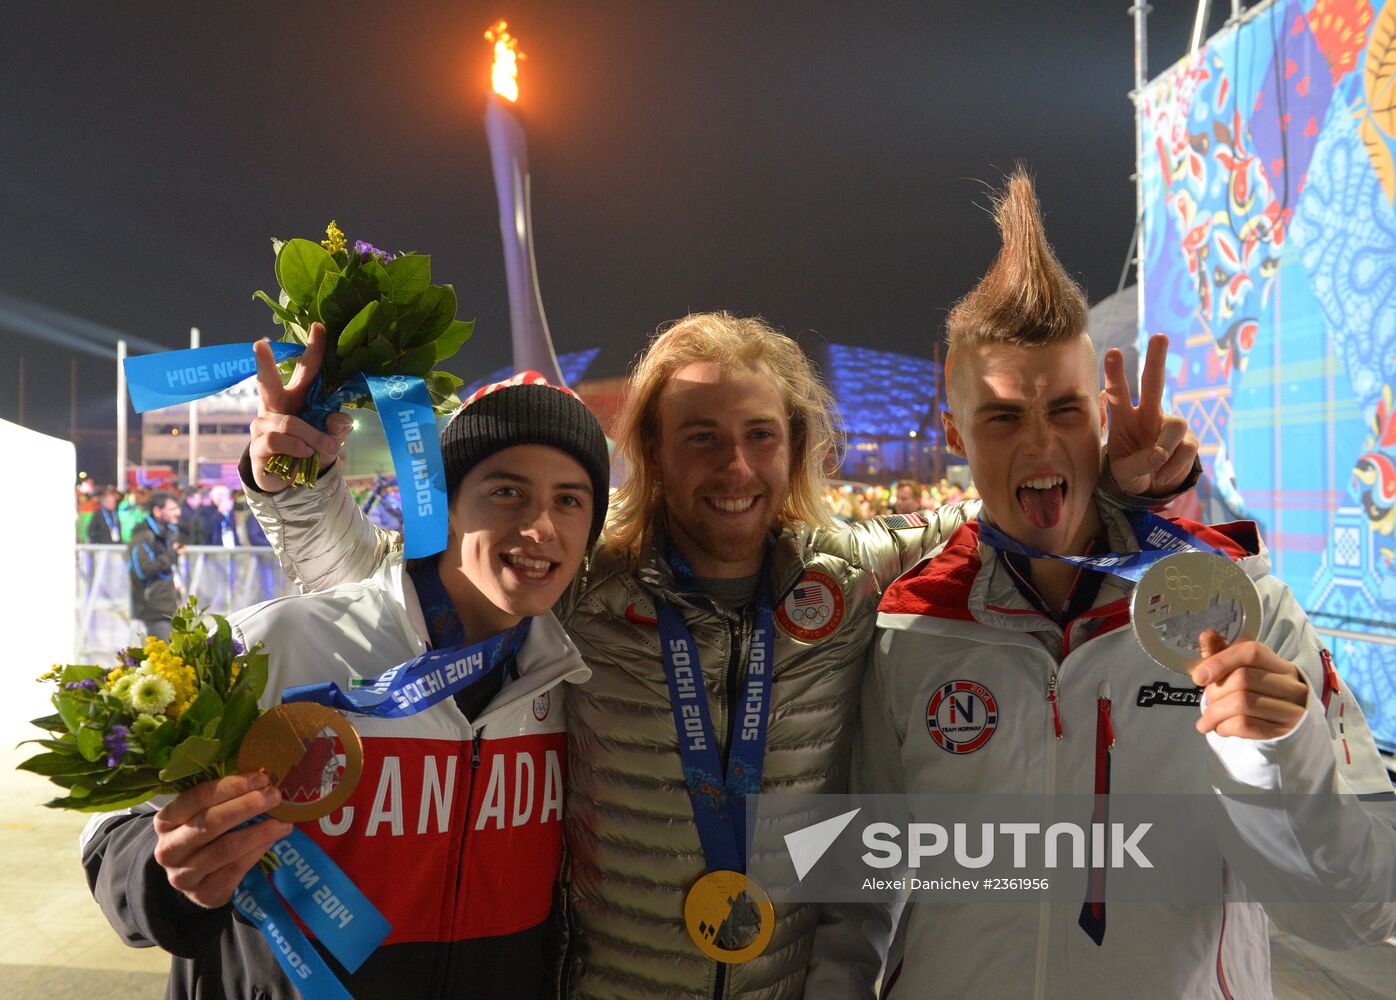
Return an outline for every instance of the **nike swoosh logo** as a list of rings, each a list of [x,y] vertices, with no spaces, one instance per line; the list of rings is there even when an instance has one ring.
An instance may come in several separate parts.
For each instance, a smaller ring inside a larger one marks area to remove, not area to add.
[[[637,611],[637,603],[632,603],[626,607],[625,615],[626,619],[634,624],[657,625],[657,620],[656,618],[643,615]]]

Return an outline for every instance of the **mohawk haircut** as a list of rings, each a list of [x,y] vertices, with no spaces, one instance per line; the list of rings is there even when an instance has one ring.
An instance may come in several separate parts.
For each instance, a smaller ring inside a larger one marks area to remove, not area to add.
[[[995,260],[978,285],[952,308],[947,321],[946,381],[956,354],[989,343],[1028,347],[1044,346],[1070,340],[1082,334],[1087,328],[1088,306],[1082,289],[1065,271],[1048,243],[1035,190],[1027,172],[1020,164],[1005,181],[1004,189],[993,196],[993,215],[1002,237],[1002,246]]]

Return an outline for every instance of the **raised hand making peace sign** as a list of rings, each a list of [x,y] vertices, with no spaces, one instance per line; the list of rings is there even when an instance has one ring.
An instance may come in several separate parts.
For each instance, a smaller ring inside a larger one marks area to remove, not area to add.
[[[259,399],[258,415],[250,427],[251,439],[249,448],[253,475],[257,488],[268,494],[279,493],[290,485],[288,480],[265,471],[267,460],[276,453],[304,459],[318,452],[322,465],[334,461],[353,426],[352,417],[338,412],[329,415],[326,421],[328,433],[321,432],[298,416],[304,406],[306,396],[319,371],[326,346],[326,331],[322,324],[313,323],[305,352],[298,360],[290,381],[283,385],[269,342],[262,340],[255,345]]]
[[[1149,341],[1141,379],[1138,404],[1132,403],[1131,379],[1126,375],[1123,354],[1117,349],[1108,350],[1104,359],[1105,392],[1108,406],[1109,429],[1106,450],[1110,470],[1117,484],[1125,493],[1162,497],[1175,492],[1188,476],[1198,453],[1199,443],[1182,416],[1164,413],[1162,407],[1168,340],[1167,335],[1155,334]]]

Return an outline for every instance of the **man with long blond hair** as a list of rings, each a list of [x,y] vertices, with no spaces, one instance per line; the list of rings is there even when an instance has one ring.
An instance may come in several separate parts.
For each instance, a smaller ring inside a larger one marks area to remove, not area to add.
[[[654,339],[636,367],[617,429],[617,450],[630,474],[614,498],[606,535],[556,610],[594,674],[569,700],[568,857],[558,912],[564,929],[560,992],[578,998],[802,997],[813,957],[843,955],[840,940],[861,941],[861,933],[833,911],[795,903],[763,911],[753,890],[722,897],[727,872],[744,868],[745,854],[713,841],[740,829],[742,796],[765,789],[813,793],[845,791],[859,684],[881,590],[945,539],[973,509],[881,518],[852,529],[835,522],[823,498],[840,443],[834,400],[796,343],[758,319],[706,312],[681,319]],[[289,573],[306,590],[364,577],[401,541],[366,524],[332,467],[315,490],[286,491],[259,471],[272,451],[334,457],[339,443],[292,418],[298,400],[286,397],[267,359],[262,407],[243,474],[250,502]],[[1118,457],[1146,494],[1159,461],[1136,448]],[[686,905],[716,885],[720,913],[715,923],[686,919]],[[1197,445],[1189,438],[1174,442],[1189,465]],[[870,990],[876,968],[859,970],[860,989]]]
[[[1166,337],[1151,340],[1138,405],[1133,405],[1119,350],[1106,354],[1104,391],[1086,326],[1086,300],[1048,246],[1031,182],[1020,170],[995,202],[1004,245],[985,277],[949,314],[947,443],[967,460],[984,503],[977,519],[958,528],[938,553],[887,589],[878,610],[879,635],[865,680],[854,786],[865,793],[1016,797],[1074,795],[1108,809],[1109,796],[1161,793],[1159,810],[1179,808],[1177,795],[1194,795],[1211,808],[1215,789],[1234,793],[1285,792],[1284,810],[1255,808],[1213,865],[1219,835],[1204,822],[1163,833],[1199,875],[1204,902],[1147,904],[1112,887],[1101,860],[1070,902],[1029,893],[990,900],[919,895],[903,909],[889,958],[883,996],[1270,997],[1264,887],[1291,901],[1298,886],[1340,887],[1368,901],[1284,905],[1269,912],[1285,929],[1332,948],[1381,941],[1392,932],[1396,905],[1390,902],[1396,835],[1376,809],[1390,806],[1391,790],[1359,706],[1338,679],[1319,637],[1287,588],[1272,576],[1255,524],[1213,526],[1122,511],[1098,500],[1104,428],[1136,427],[1139,411],[1156,411],[1162,393]],[[1132,567],[1171,550],[1160,538],[1214,553],[1252,578],[1262,618],[1228,648],[1216,633],[1201,633],[1203,657],[1191,670],[1192,687],[1148,656],[1136,635],[1151,625],[1131,620]],[[1165,486],[1188,473],[1182,457],[1159,466]],[[1069,870],[1050,872],[1052,888],[1077,881]],[[993,960],[965,961],[988,942]],[[1157,708],[1151,692],[1176,693]]]

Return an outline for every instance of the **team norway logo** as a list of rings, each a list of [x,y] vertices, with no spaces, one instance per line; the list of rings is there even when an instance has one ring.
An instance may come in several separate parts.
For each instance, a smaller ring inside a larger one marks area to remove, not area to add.
[[[998,712],[995,698],[987,688],[975,682],[964,680],[954,680],[940,687],[932,696],[926,710],[927,727],[932,738],[941,748],[955,754],[965,754],[973,752],[987,743],[995,731],[998,720]]]
[[[840,626],[844,613],[844,597],[841,589],[831,577],[821,572],[809,570],[775,611],[775,619],[780,628],[793,638],[803,642],[816,642],[832,634]]]

